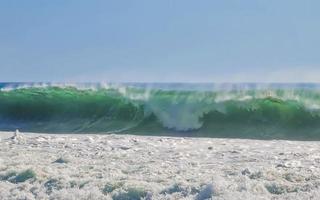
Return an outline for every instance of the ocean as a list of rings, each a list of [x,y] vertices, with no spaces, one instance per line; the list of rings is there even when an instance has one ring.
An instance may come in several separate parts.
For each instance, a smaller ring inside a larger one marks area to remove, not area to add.
[[[70,133],[74,134],[83,133],[120,134],[154,135],[163,136],[231,138],[305,140],[320,140],[320,84],[306,83],[240,83],[236,84],[232,83],[216,84],[210,83],[78,83],[0,83],[0,130],[11,131],[18,129],[25,132],[58,133]]]

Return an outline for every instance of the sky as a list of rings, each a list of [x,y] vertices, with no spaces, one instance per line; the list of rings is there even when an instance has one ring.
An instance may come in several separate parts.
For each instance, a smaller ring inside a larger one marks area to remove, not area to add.
[[[0,0],[0,82],[18,81],[91,82],[320,82],[320,1],[316,0],[303,1],[299,0],[230,0],[226,1],[204,0],[198,1],[192,0],[90,0],[72,0],[38,1]]]

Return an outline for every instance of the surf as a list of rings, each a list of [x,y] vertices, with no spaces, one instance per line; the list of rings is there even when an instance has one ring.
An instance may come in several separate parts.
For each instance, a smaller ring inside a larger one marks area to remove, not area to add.
[[[23,131],[55,133],[86,133],[159,135],[205,137],[220,137],[264,139],[283,139],[320,140],[320,91],[317,84],[275,84],[271,85],[247,84],[152,84],[133,83],[129,84],[94,84],[90,83],[76,84],[34,83],[1,83],[0,88],[0,130],[12,130],[19,129]]]

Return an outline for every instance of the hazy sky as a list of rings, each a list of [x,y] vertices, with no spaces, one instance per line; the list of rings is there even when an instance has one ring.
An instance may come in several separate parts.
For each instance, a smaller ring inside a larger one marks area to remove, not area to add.
[[[30,0],[26,1],[12,0],[1,0],[0,5],[0,81],[108,81],[169,82],[307,82],[320,82],[320,1],[282,0],[230,0],[226,1],[206,0],[197,1],[193,0],[100,0],[62,0],[46,1]]]

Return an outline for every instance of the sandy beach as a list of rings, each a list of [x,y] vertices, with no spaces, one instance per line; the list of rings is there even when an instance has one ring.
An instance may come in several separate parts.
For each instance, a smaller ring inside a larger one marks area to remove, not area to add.
[[[42,134],[20,133],[17,137],[13,137],[13,132],[1,132],[0,151],[0,199],[136,199],[289,199],[320,199],[320,142],[282,141],[273,141],[229,139],[195,138],[154,137],[144,136],[122,135]]]

